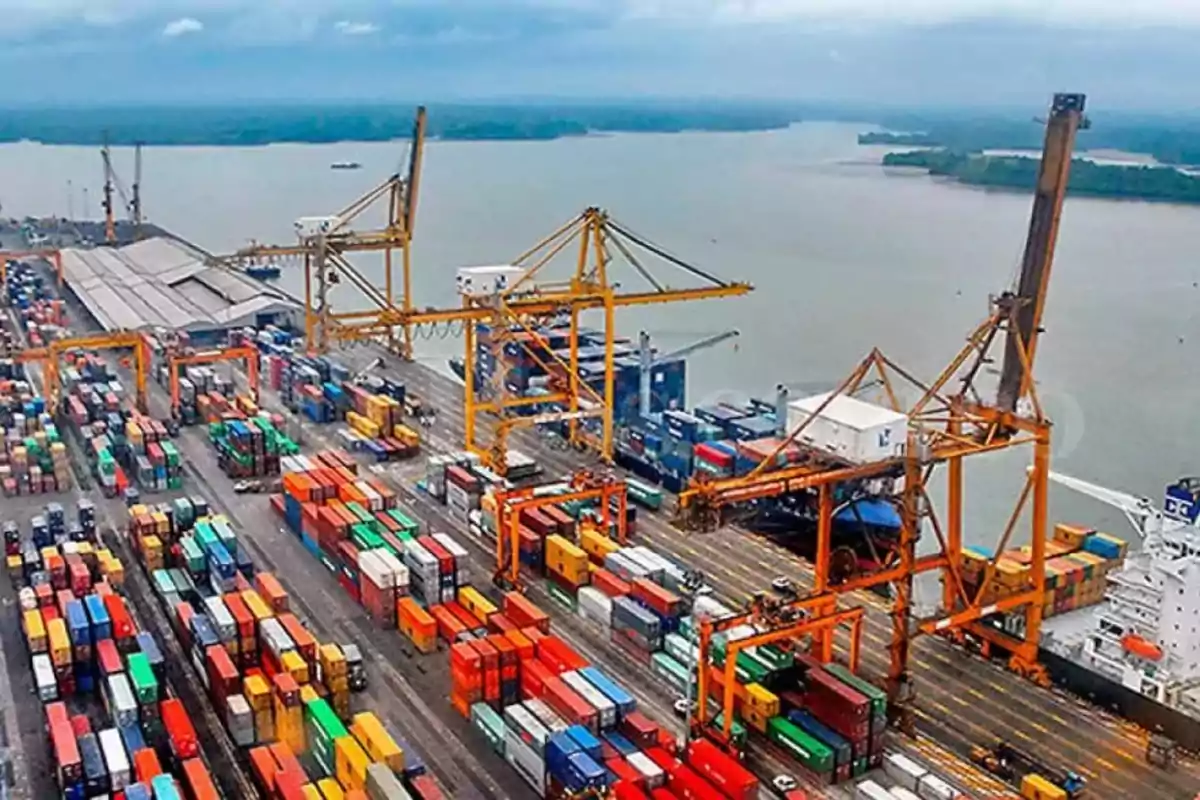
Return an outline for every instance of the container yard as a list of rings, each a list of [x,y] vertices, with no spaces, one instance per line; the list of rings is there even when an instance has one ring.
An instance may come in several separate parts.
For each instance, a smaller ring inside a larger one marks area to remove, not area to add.
[[[957,519],[937,556],[915,555],[916,467],[949,463],[951,473],[986,440],[997,450],[1025,437],[1045,448],[1049,423],[1009,407],[1002,387],[1019,375],[1006,360],[1000,400],[957,421],[974,434],[1000,415],[988,438],[939,438],[921,414],[835,393],[687,410],[685,358],[616,340],[610,314],[620,306],[738,296],[751,289],[667,259],[702,287],[620,293],[580,265],[572,292],[543,288],[498,304],[490,299],[541,269],[529,264],[459,269],[460,309],[418,309],[389,295],[384,323],[331,311],[323,296],[304,313],[302,333],[274,314],[215,331],[194,314],[194,337],[172,337],[133,300],[115,309],[90,274],[68,274],[60,295],[48,262],[5,264],[10,341],[40,354],[9,358],[4,386],[6,493],[23,505],[4,535],[19,648],[5,632],[6,689],[39,697],[32,725],[27,701],[18,702],[22,734],[14,763],[26,778],[44,771],[64,795],[288,797],[901,798],[1191,797],[1200,785],[1200,765],[1178,752],[1169,771],[1147,760],[1148,735],[1074,697],[1045,687],[1035,648],[1039,621],[1098,603],[1127,556],[1122,541],[1079,526],[1045,524],[1044,502],[1033,515],[1034,536],[964,547]],[[463,322],[463,384],[406,358],[417,328]],[[871,592],[937,569],[943,581],[943,617],[918,621],[903,592]],[[588,208],[566,232],[610,239],[662,253],[598,210]],[[782,547],[740,525],[749,502],[760,517],[785,518],[810,547]],[[336,253],[376,245],[308,218],[296,227]],[[1059,148],[1083,101],[1060,95],[1047,126],[1047,152]],[[412,224],[407,176],[394,177],[396,230]],[[867,527],[876,549],[846,552],[846,530]],[[575,312],[606,311],[604,330],[582,329]],[[867,360],[844,383],[849,388],[885,362]],[[1041,460],[1030,469],[1031,495],[1040,496]],[[85,725],[75,701],[99,704]],[[562,231],[539,246],[554,251]]]

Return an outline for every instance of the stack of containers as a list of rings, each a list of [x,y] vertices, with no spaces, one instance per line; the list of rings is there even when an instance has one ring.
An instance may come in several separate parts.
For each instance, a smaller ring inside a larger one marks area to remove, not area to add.
[[[133,461],[131,470],[139,487],[148,492],[180,489],[182,484],[182,467],[179,454],[173,443],[168,440],[166,431],[162,423],[134,412],[125,423],[125,436]]]
[[[446,503],[454,517],[465,523],[471,511],[479,509],[482,492],[481,482],[462,467],[453,464],[445,469],[445,485]]]

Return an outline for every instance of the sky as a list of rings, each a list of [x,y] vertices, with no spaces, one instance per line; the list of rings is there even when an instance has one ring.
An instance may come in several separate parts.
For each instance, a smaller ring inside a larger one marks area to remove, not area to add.
[[[1199,0],[656,0],[0,0],[0,66],[11,79],[0,84],[0,104],[143,103],[381,99],[430,102],[525,97],[724,97],[935,105],[1031,105],[1055,91],[1084,91],[1108,108],[1192,111],[1200,106]]]

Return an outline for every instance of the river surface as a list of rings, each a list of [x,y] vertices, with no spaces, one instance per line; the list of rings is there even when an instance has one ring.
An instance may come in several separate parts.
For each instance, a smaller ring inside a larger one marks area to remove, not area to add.
[[[986,315],[988,295],[1010,286],[1018,270],[1032,197],[965,187],[877,165],[886,148],[856,145],[857,125],[813,123],[777,132],[743,134],[626,135],[539,142],[432,142],[427,149],[414,248],[414,295],[419,306],[451,304],[456,266],[506,263],[589,205],[603,206],[630,229],[713,273],[754,283],[757,291],[740,299],[622,312],[617,327],[628,337],[644,326],[667,349],[728,328],[740,328],[740,340],[692,356],[688,387],[692,402],[769,391],[781,381],[800,393],[813,384],[834,384],[874,346],[928,381],[953,357],[968,331]],[[1055,469],[1160,500],[1164,484],[1183,474],[1200,473],[1199,427],[1200,371],[1195,366],[1200,300],[1200,208],[1073,197],[1066,204],[1037,367],[1042,398],[1056,422]],[[218,253],[242,246],[249,240],[290,242],[295,217],[334,213],[398,167],[406,155],[404,142],[255,148],[148,148],[144,154],[143,204],[148,218]],[[6,215],[82,214],[84,186],[96,217],[103,173],[95,149],[14,144],[0,147],[0,198]],[[1019,492],[1030,451],[986,457],[968,469],[968,540],[993,541]],[[1058,490],[1052,494],[1051,518],[1082,521],[1129,535],[1121,515]],[[437,362],[460,349],[461,340],[422,341],[421,355]],[[132,153],[115,151],[115,166],[127,186],[133,178]],[[635,271],[624,266],[613,276],[632,289],[645,286]],[[361,171],[330,170],[332,161],[361,161]],[[677,285],[690,285],[666,266],[654,272]],[[359,263],[372,272],[381,270],[381,258]]]

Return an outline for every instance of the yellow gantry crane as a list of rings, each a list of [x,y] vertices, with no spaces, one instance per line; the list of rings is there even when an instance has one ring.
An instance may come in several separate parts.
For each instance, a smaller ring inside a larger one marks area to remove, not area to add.
[[[410,252],[421,174],[426,127],[426,110],[417,108],[405,172],[397,172],[331,217],[309,217],[296,221],[298,241],[295,245],[252,245],[217,259],[222,265],[240,270],[257,262],[303,263],[305,278],[305,333],[310,351],[325,352],[332,342],[363,339],[354,332],[360,322],[385,313],[400,319],[380,336],[408,358],[412,351],[412,325],[404,319],[411,311],[411,263]],[[330,287],[344,280],[357,288],[370,304],[369,312],[334,312],[329,305]],[[384,286],[379,288],[347,259],[349,254],[382,251],[384,258]],[[354,231],[352,226],[383,200],[388,203],[387,220],[382,230]],[[395,258],[398,250],[401,267],[399,298],[396,294]],[[397,328],[401,333],[401,342],[394,340]]]
[[[1018,285],[995,300],[992,315],[969,334],[966,344],[932,384],[922,382],[874,349],[771,455],[746,476],[714,480],[700,474],[678,498],[678,523],[687,528],[710,529],[723,523],[723,511],[739,504],[792,493],[816,492],[818,519],[813,597],[833,596],[890,583],[893,592],[891,658],[888,679],[893,714],[905,721],[910,690],[911,594],[915,575],[940,570],[943,585],[942,610],[935,618],[920,621],[915,629],[919,633],[969,634],[1009,655],[1009,668],[1041,682],[1047,680],[1037,652],[1044,601],[1050,426],[1037,395],[1033,366],[1076,132],[1085,124],[1083,94],[1056,94],[1051,105],[1028,235]],[[771,469],[784,448],[803,442],[811,422],[839,397],[854,395],[872,375],[878,377],[887,406],[908,416],[908,435],[901,455],[874,463],[852,463],[811,448],[802,449],[804,461],[782,469]],[[964,520],[963,466],[964,458],[1020,446],[1032,446],[1032,465],[1015,506],[987,564],[982,582],[968,592],[961,565]],[[881,478],[891,479],[899,488],[894,498],[902,521],[898,543],[878,571],[835,582],[830,553],[835,489],[839,484]],[[1031,562],[1023,585],[994,592],[997,563],[1030,500]],[[995,401],[984,401],[975,381],[991,359],[992,344],[1003,335],[1007,344]],[[1017,637],[980,623],[986,617],[1021,610],[1025,613],[1024,632]],[[940,518],[927,490],[937,466],[947,466],[946,518]],[[917,558],[915,545],[923,527],[937,538],[937,552]],[[905,410],[898,399],[902,383],[920,399]]]
[[[59,374],[59,364],[63,356],[73,351],[87,351],[109,349],[132,349],[136,392],[136,408],[143,413],[147,413],[147,377],[150,360],[150,347],[144,334],[133,331],[120,331],[111,333],[74,337],[53,341],[44,347],[24,349],[15,355],[17,362],[41,362],[43,369],[44,392],[50,412],[56,414],[60,411],[61,385]]]

